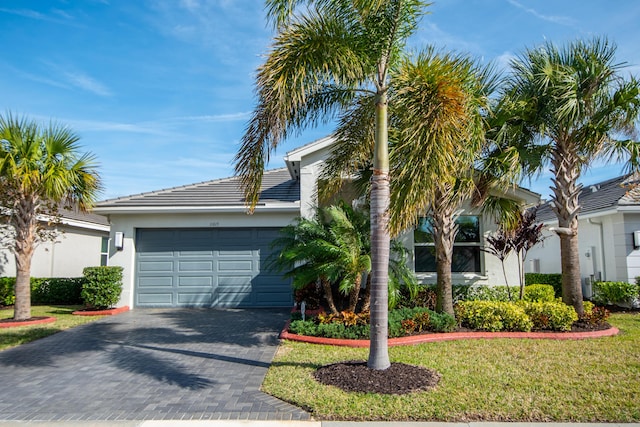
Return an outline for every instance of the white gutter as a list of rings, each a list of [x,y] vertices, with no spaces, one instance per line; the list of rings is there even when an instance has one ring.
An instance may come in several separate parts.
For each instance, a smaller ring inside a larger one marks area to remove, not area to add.
[[[214,206],[124,206],[114,206],[112,207],[94,207],[93,212],[105,215],[114,213],[123,214],[168,213],[248,213],[246,206],[222,206],[218,207]],[[286,212],[299,212],[300,208],[300,203],[296,202],[289,204],[274,204],[259,206],[255,207],[255,213]]]

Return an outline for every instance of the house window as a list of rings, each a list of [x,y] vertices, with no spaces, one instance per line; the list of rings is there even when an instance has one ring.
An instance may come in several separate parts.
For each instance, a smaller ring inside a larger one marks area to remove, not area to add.
[[[107,237],[102,237],[101,242],[100,266],[107,266],[108,264],[109,248],[109,238]]]
[[[455,273],[481,272],[481,264],[480,217],[476,216],[461,216],[456,219],[459,229],[455,239],[452,260],[452,272]],[[415,256],[415,272],[436,272],[436,267],[435,248],[433,234],[433,227],[431,218],[420,218],[418,225],[414,232]]]

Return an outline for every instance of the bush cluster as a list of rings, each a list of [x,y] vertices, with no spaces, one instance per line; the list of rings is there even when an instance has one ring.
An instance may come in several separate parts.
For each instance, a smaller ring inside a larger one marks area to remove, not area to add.
[[[525,273],[525,285],[540,284],[547,284],[552,286],[554,290],[556,298],[562,296],[562,274],[554,274],[532,273]]]
[[[467,301],[458,303],[455,307],[457,320],[461,326],[473,329],[493,332],[504,331],[518,331],[527,332],[533,330],[544,330],[569,331],[578,317],[573,307],[557,301],[536,302],[522,301],[515,302],[493,301]]]
[[[343,312],[338,314],[322,315],[306,320],[293,320],[288,329],[293,333],[301,335],[348,339],[369,339],[370,331],[369,318],[368,313],[355,314],[350,312]],[[436,313],[424,307],[416,307],[414,308],[402,308],[389,311],[389,337],[398,337],[426,331],[441,332],[450,332],[456,328],[456,320],[450,315]]]
[[[531,285],[525,286],[523,300],[530,302],[552,302],[556,300],[554,288],[550,285],[544,284],[533,284]]]
[[[123,268],[115,266],[102,266],[98,267],[88,267],[83,270],[85,281],[83,285],[81,293],[84,303],[89,307],[97,309],[105,309],[113,307],[119,300],[122,289],[122,276]]]
[[[37,278],[33,277],[30,279],[31,295],[31,300],[32,304],[47,304],[76,305],[82,303],[81,290],[85,279],[83,277],[77,278]],[[0,305],[13,305],[15,302],[15,277],[0,277]]]
[[[533,323],[522,307],[515,303],[500,301],[477,301],[464,301],[456,304],[455,309],[456,315],[458,322],[461,326],[473,329],[493,332],[504,331],[529,331],[533,328]]]
[[[593,284],[594,292],[593,300],[598,304],[631,304],[635,299],[639,297],[639,285],[625,282],[597,282]]]

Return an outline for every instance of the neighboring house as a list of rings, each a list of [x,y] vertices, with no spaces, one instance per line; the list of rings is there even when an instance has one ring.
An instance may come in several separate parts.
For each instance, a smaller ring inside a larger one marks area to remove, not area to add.
[[[67,210],[60,210],[60,222],[55,227],[58,233],[55,240],[42,242],[37,245],[32,259],[31,272],[31,277],[56,277],[60,278],[81,277],[85,267],[92,266],[107,265],[108,259],[108,253],[109,225],[106,217],[92,213],[84,213]],[[0,277],[15,277],[16,273],[14,255],[6,248],[0,248]]]
[[[586,298],[591,296],[591,283],[596,280],[635,282],[635,277],[640,276],[640,187],[634,187],[630,184],[638,184],[638,177],[622,176],[583,188],[579,198],[581,209],[579,217],[579,246],[581,275],[583,279],[583,292]],[[537,214],[537,219],[545,224],[545,240],[530,250],[526,267],[526,272],[561,273],[561,265],[559,237],[553,232],[553,227],[558,224],[549,202],[540,207]]]
[[[273,251],[269,245],[283,227],[299,217],[313,215],[317,204],[317,184],[324,162],[330,153],[333,141],[329,136],[289,152],[285,157],[286,167],[265,172],[259,201],[253,214],[248,215],[239,181],[233,177],[99,202],[94,211],[108,217],[111,225],[110,265],[124,266],[124,286],[120,304],[135,307],[215,306],[220,307],[282,307],[293,305],[290,281],[265,268],[265,261]],[[462,216],[465,239],[456,245],[457,272],[453,275],[456,283],[503,284],[504,280],[500,263],[496,258],[480,251],[485,234],[495,229],[494,221],[467,210]],[[420,231],[414,248],[414,231],[402,235],[402,240],[417,256],[418,277],[424,282],[435,282],[435,271],[429,255],[432,246]],[[539,195],[522,189],[510,191],[512,196],[530,205],[539,202]],[[511,269],[510,284],[517,284],[517,270]],[[121,239],[123,245],[115,246]]]

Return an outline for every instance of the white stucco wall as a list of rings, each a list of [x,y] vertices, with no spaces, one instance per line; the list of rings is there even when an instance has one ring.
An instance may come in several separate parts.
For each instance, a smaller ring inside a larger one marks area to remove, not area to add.
[[[84,268],[90,266],[100,266],[101,242],[102,238],[109,235],[107,231],[92,230],[66,226],[61,226],[60,229],[65,231],[58,236],[54,242],[42,242],[37,247],[32,258],[31,277],[81,277]],[[16,273],[14,255],[5,249],[0,251],[0,276],[9,277],[14,277]]]
[[[600,214],[586,215],[580,219],[578,235],[580,271],[583,279],[593,277],[597,280],[634,282],[636,276],[640,276],[640,250],[633,247],[632,231],[640,230],[640,214],[608,211]],[[539,259],[540,273],[561,273],[561,262],[559,237],[553,232],[548,229],[557,223],[549,223],[545,229],[544,233],[546,237],[543,242],[530,250],[528,260]],[[532,265],[530,260],[526,265],[526,272],[532,272]]]
[[[140,228],[210,228],[265,227],[283,227],[289,224],[298,216],[297,212],[277,212],[261,213],[257,211],[252,216],[241,212],[215,213],[169,213],[147,214],[110,214],[111,228],[111,239],[109,251],[109,265],[123,267],[123,290],[118,306],[128,305],[133,308],[136,251],[135,250],[135,242],[136,230]],[[113,246],[115,232],[124,232],[124,248],[119,251]]]

